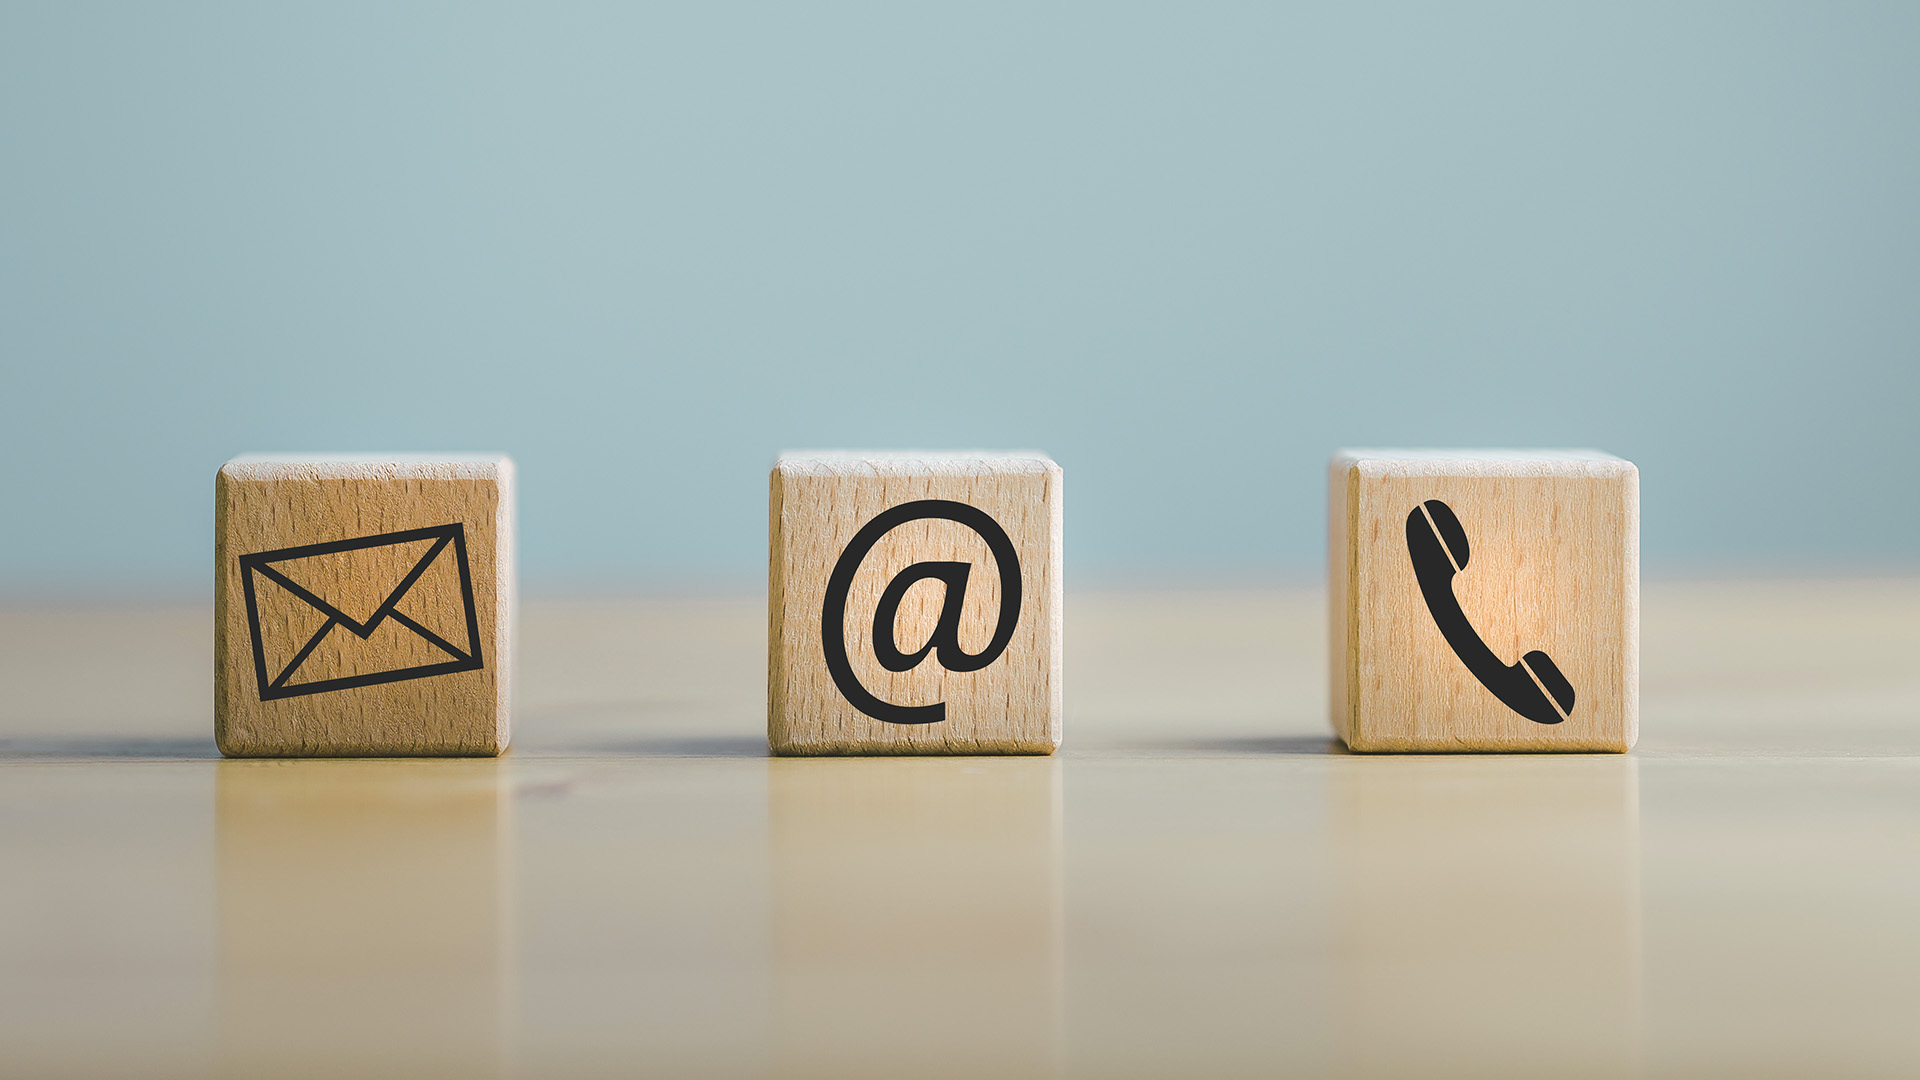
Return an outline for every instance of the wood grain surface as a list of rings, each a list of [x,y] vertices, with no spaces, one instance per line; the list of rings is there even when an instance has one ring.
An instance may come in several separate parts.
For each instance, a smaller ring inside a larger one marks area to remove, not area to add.
[[[784,754],[907,753],[1052,753],[1062,739],[1061,469],[1039,454],[833,454],[785,454],[770,476],[770,556],[768,634],[768,739],[775,752]],[[887,633],[900,653],[910,655],[931,643],[943,613],[961,597],[957,643],[967,655],[986,654],[1002,625],[1005,578],[985,536],[965,522],[925,517],[904,522],[880,535],[845,586],[841,645],[857,685],[884,703],[903,706],[944,705],[944,720],[903,724],[879,719],[853,704],[830,670],[822,626],[831,580],[852,542],[881,512],[921,500],[949,501],[984,511],[1010,540],[1021,590],[1016,620],[1003,653],[977,670],[950,670],[937,650],[905,670],[887,670],[875,654]],[[890,586],[909,566],[930,563],[962,563],[968,570],[962,597],[950,596],[948,585],[925,579],[907,588],[889,628],[874,621]]]
[[[233,756],[496,755],[508,745],[514,583],[513,466],[505,456],[254,457],[239,458],[220,469],[216,482],[215,734],[223,752]],[[242,557],[459,525],[459,542],[428,537],[274,560],[271,569],[368,629],[364,638],[271,575],[243,565]],[[446,646],[476,659],[469,668],[363,685],[347,684],[389,673],[462,666]],[[397,595],[393,617],[379,618],[383,603]],[[306,687],[320,691],[272,696]]]
[[[1352,749],[1366,751],[1626,751],[1637,738],[1639,624],[1638,473],[1632,464],[1610,455],[1579,451],[1347,451],[1334,457],[1329,472],[1330,708],[1334,730]],[[1517,713],[1474,677],[1437,625],[1410,558],[1407,519],[1436,499],[1454,512],[1468,539],[1467,563],[1451,577],[1450,590],[1476,633],[1501,663],[1513,666],[1535,650],[1545,653],[1575,689],[1574,707],[1547,724]]]

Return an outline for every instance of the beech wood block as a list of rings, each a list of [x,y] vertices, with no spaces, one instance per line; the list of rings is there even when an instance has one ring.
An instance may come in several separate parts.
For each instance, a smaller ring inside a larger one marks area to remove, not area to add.
[[[494,756],[509,742],[509,679],[515,574],[513,464],[500,455],[248,455],[223,465],[216,478],[215,735],[222,752],[231,756]]]
[[[1049,754],[1062,739],[1061,468],[1038,453],[822,453],[782,454],[770,477],[770,520],[768,737],[778,754]]]
[[[1595,451],[1436,451],[1358,450],[1336,453],[1329,470],[1329,592],[1332,724],[1350,749],[1362,751],[1628,751],[1637,739],[1639,615],[1639,488],[1635,465]]]

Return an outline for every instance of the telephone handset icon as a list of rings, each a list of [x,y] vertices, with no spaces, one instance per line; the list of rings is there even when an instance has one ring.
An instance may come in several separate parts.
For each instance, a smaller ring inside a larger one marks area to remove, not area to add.
[[[1485,643],[1464,614],[1452,589],[1453,575],[1465,569],[1470,555],[1466,534],[1452,508],[1440,500],[1428,500],[1409,513],[1406,524],[1408,549],[1423,596],[1438,628],[1468,670],[1503,703],[1535,723],[1556,724],[1569,717],[1576,698],[1571,684],[1544,651],[1528,651],[1516,664],[1505,665]]]

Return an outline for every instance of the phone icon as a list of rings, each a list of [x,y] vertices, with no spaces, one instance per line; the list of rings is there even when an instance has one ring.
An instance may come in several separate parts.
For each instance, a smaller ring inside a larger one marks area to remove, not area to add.
[[[1406,523],[1408,549],[1420,588],[1437,627],[1468,670],[1498,699],[1524,717],[1541,724],[1557,724],[1572,713],[1576,695],[1571,684],[1544,651],[1529,651],[1516,664],[1505,665],[1485,643],[1464,614],[1451,585],[1455,574],[1465,570],[1469,556],[1468,538],[1456,515],[1444,501],[1429,500],[1411,510]]]

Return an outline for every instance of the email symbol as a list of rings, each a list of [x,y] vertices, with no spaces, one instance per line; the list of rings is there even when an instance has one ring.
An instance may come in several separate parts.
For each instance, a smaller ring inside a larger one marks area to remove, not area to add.
[[[481,669],[480,633],[462,524],[449,524],[239,556],[260,698],[265,701]]]

